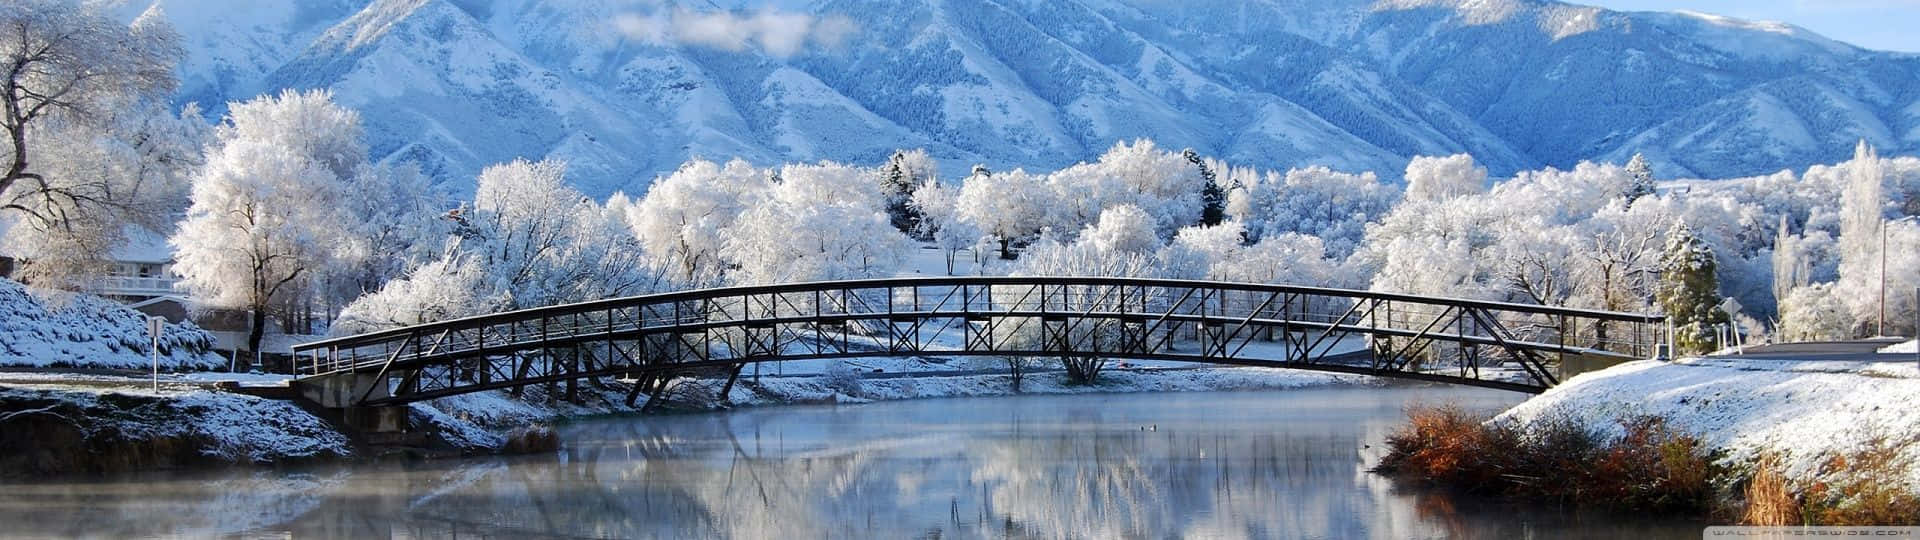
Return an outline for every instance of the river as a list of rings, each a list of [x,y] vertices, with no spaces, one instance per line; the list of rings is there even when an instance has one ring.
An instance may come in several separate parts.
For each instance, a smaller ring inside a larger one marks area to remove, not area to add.
[[[1637,519],[1539,506],[1465,499],[1403,486],[1367,471],[1408,403],[1452,402],[1479,409],[1505,408],[1525,396],[1501,391],[1444,387],[1344,387],[1260,392],[1152,393],[913,400],[856,405],[767,407],[715,413],[591,419],[560,426],[563,450],[546,455],[305,469],[148,474],[89,481],[58,481],[0,486],[0,536],[82,537],[211,536],[281,537],[950,538],[1436,538],[1699,537],[1701,523]]]

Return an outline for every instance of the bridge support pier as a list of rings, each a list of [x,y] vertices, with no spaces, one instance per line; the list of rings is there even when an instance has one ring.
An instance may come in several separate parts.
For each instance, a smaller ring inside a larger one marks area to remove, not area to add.
[[[409,428],[407,406],[357,406],[364,399],[377,399],[391,396],[386,373],[360,372],[341,372],[320,376],[294,380],[292,384],[299,397],[324,408],[339,411],[341,421],[349,428],[365,433],[392,433],[405,431]]]

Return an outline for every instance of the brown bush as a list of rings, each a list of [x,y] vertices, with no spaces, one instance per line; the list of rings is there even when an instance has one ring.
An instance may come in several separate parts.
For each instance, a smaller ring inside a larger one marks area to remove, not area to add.
[[[1652,418],[1635,418],[1625,424],[1625,435],[1613,440],[1569,418],[1539,420],[1523,428],[1511,424],[1490,422],[1452,406],[1409,408],[1409,422],[1387,438],[1388,452],[1375,470],[1398,477],[1465,491],[1539,499],[1543,498],[1627,509],[1672,512],[1703,511],[1712,499],[1712,480],[1716,472],[1698,440],[1668,427],[1665,422]]]
[[[1624,423],[1625,435],[1597,450],[1594,462],[1583,470],[1585,495],[1589,498],[1611,501],[1622,507],[1660,511],[1683,511],[1709,508],[1712,498],[1711,479],[1714,473],[1711,461],[1697,439],[1674,430],[1662,419],[1655,417],[1636,417]]]
[[[1512,440],[1517,438],[1508,430],[1487,428],[1480,425],[1484,417],[1467,413],[1455,405],[1415,406],[1408,409],[1409,422],[1388,437],[1387,443],[1389,450],[1377,467],[1381,472],[1471,491],[1497,490],[1509,464],[1504,457],[1510,455]]]
[[[1830,459],[1821,470],[1822,476],[1835,479],[1830,483],[1814,482],[1804,495],[1805,513],[1810,522],[1822,525],[1920,525],[1920,496],[1908,490],[1905,484],[1906,473],[1913,464],[1900,457],[1900,447],[1883,437],[1873,441],[1865,448],[1851,454]]]

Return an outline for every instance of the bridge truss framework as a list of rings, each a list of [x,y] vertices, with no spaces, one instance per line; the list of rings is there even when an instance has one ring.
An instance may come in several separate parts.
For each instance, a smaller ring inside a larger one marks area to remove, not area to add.
[[[674,374],[725,373],[729,390],[743,365],[757,362],[858,357],[963,356],[1147,359],[1359,373],[1537,392],[1560,382],[1555,368],[1569,357],[1651,358],[1665,337],[1660,316],[1314,287],[1179,280],[1077,277],[937,277],[804,283],[691,290],[498,313],[296,345],[298,385],[310,398],[330,407],[386,406],[482,390],[564,383],[570,395],[578,379],[611,376],[658,382]],[[1367,354],[1356,355],[1338,345],[1352,336],[1365,336]]]

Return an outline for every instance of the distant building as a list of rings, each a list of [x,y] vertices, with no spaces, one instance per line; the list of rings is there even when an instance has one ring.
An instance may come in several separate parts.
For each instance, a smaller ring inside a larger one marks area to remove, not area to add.
[[[87,292],[124,303],[135,304],[168,297],[178,298],[183,294],[174,290],[174,285],[181,279],[172,271],[173,257],[164,237],[141,228],[129,227],[127,242],[111,254],[112,266],[94,289]],[[17,255],[0,246],[0,277],[19,280],[17,274],[23,262]]]
[[[173,270],[173,257],[171,248],[166,242],[166,238],[142,229],[129,233],[127,243],[114,251],[113,256],[114,266],[100,284],[95,293],[101,296],[131,304],[146,302],[165,297],[178,297],[183,294],[173,288],[180,278]]]

